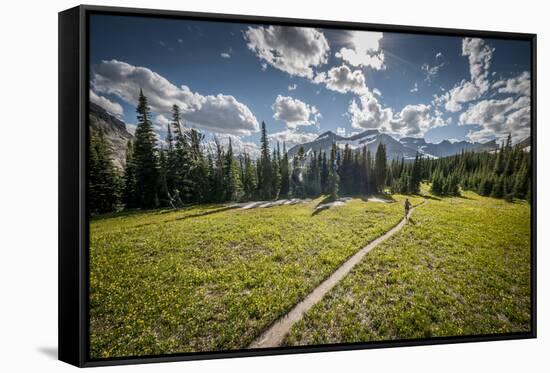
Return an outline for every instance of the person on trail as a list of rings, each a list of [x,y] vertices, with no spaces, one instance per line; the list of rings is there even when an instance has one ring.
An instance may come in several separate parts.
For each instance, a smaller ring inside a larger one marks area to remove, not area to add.
[[[407,197],[404,203],[405,215],[405,217],[408,222],[408,217],[409,211],[411,207],[411,203],[409,201]]]

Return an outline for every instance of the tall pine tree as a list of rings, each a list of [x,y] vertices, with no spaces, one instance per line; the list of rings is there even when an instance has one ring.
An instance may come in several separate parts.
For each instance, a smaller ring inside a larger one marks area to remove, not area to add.
[[[229,138],[228,150],[225,154],[224,169],[224,177],[225,195],[225,199],[231,201],[235,201],[241,198],[242,194],[242,185],[240,177],[240,171],[237,163],[234,157],[231,138]]]
[[[159,179],[158,158],[156,145],[156,136],[153,130],[150,118],[150,109],[148,105],[146,97],[140,89],[137,110],[137,118],[138,122],[135,134],[134,152],[133,156],[136,169],[136,197],[141,208],[152,208],[159,205],[158,192],[157,190]]]
[[[376,192],[383,192],[385,187],[387,169],[386,146],[382,143],[380,143],[377,148],[375,156],[375,168],[374,172]]]
[[[283,141],[283,154],[280,163],[281,178],[280,193],[279,193],[282,198],[288,197],[290,190],[290,172],[288,156],[286,149],[286,145]]]
[[[260,197],[264,199],[271,199],[275,197],[274,184],[274,178],[268,139],[266,127],[265,123],[262,120],[261,129],[261,147],[260,158],[258,162],[258,185]]]

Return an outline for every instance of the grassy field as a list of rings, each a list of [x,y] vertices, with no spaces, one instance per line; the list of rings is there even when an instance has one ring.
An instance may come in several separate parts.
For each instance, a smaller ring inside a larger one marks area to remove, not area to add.
[[[369,253],[357,267],[314,307],[291,330],[285,341],[285,345],[298,345],[370,341],[530,331],[530,208],[525,202],[512,203],[480,196],[467,192],[460,198],[428,199],[426,204],[416,209],[412,221],[404,229]]]
[[[314,214],[314,209],[321,199],[304,204],[247,210],[227,209],[220,205],[198,206],[175,212],[159,211],[127,213],[93,218],[90,225],[90,311],[91,357],[96,358],[244,348],[271,323],[285,313],[360,248],[395,225],[402,217],[403,196],[394,196],[396,203],[385,204],[354,199],[344,205]],[[421,199],[416,197],[411,202],[418,203]]]

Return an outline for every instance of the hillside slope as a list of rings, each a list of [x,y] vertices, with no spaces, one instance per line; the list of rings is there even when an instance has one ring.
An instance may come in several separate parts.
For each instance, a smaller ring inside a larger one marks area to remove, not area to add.
[[[128,140],[133,139],[134,136],[127,131],[126,124],[114,116],[110,114],[100,106],[94,103],[90,102],[89,118],[91,130],[97,130],[101,129],[104,133],[105,138],[108,146],[111,151],[114,165],[121,170],[124,167]]]

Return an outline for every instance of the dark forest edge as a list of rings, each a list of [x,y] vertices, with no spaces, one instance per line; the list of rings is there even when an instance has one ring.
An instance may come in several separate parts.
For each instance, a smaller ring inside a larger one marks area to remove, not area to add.
[[[333,200],[342,195],[369,195],[387,192],[405,194],[419,194],[421,182],[431,182],[431,194],[442,196],[458,196],[461,190],[470,190],[482,195],[511,201],[515,199],[531,200],[531,155],[519,146],[512,146],[511,135],[496,152],[466,152],[439,159],[428,159],[417,153],[414,161],[387,160],[385,144],[380,143],[374,155],[365,147],[355,152],[347,145],[342,149],[333,144],[329,154],[324,152],[305,154],[302,147],[290,162],[284,142],[281,153],[279,142],[271,151],[265,123],[261,127],[261,145],[259,158],[255,161],[246,152],[238,155],[234,153],[230,139],[226,149],[216,140],[214,150],[203,147],[204,135],[195,129],[182,127],[180,107],[173,105],[171,122],[167,126],[166,147],[159,147],[153,130],[147,98],[140,92],[137,114],[138,121],[134,141],[128,141],[123,172],[115,167],[102,130],[94,130],[90,132],[89,171],[89,211],[93,214],[102,214],[131,209],[181,208],[198,203],[221,203],[231,201],[269,200],[292,197],[302,198],[329,195]]]

